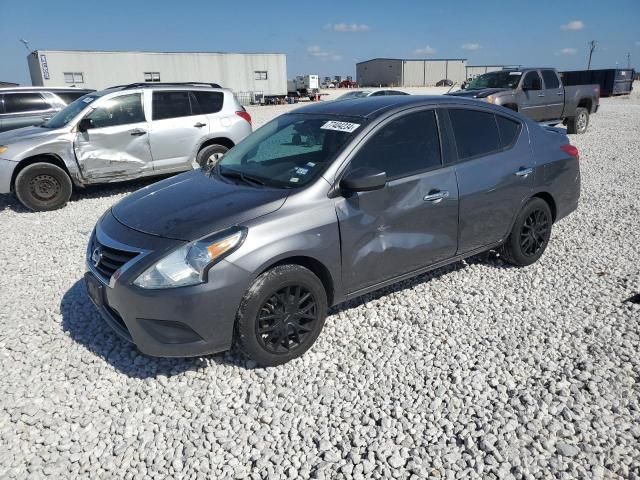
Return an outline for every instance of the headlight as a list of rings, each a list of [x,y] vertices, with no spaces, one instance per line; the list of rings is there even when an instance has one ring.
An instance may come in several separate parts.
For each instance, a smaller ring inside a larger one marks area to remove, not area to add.
[[[236,227],[180,247],[158,261],[139,276],[134,282],[136,286],[147,289],[157,289],[170,288],[193,285],[205,282],[207,278],[207,272],[215,263],[231,253],[241,245],[246,235],[246,228]]]
[[[486,101],[489,103],[494,103],[495,99],[492,95],[490,95],[486,97]]]
[[[7,151],[8,150],[8,146],[4,145],[0,145],[0,154],[1,154]]]

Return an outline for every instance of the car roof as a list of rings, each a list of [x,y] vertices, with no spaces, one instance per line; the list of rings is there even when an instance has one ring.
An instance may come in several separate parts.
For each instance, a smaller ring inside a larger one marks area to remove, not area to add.
[[[370,119],[378,117],[392,110],[421,106],[455,105],[468,106],[477,106],[496,109],[493,105],[473,99],[441,95],[396,95],[392,96],[381,96],[347,99],[338,101],[320,102],[297,109],[289,113],[316,114],[359,117]]]

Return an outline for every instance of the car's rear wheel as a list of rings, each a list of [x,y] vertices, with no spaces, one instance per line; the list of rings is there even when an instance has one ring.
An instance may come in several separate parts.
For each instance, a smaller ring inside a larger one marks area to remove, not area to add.
[[[517,217],[509,236],[502,247],[501,252],[503,258],[508,262],[516,266],[527,266],[538,260],[544,252],[550,239],[553,220],[550,208],[546,201],[540,198],[531,198],[526,204]]]
[[[200,166],[204,168],[209,168],[215,165],[224,155],[224,154],[230,149],[223,145],[215,144],[204,147],[200,150],[197,157],[197,161]]]
[[[241,303],[236,320],[236,344],[241,353],[263,366],[274,366],[282,364],[305,353],[313,344],[321,332],[326,318],[327,306],[327,296],[323,284],[316,275],[306,268],[298,265],[280,265],[260,275],[249,288]]]
[[[25,207],[34,211],[48,211],[57,209],[63,207],[68,201],[72,192],[72,183],[68,174],[61,168],[53,164],[42,162],[38,162],[27,166],[20,171],[17,176],[15,182],[15,192],[18,199]]]
[[[576,116],[568,119],[567,124],[567,133],[572,134],[581,134],[585,133],[589,124],[589,111],[585,108],[579,106],[576,110]]]

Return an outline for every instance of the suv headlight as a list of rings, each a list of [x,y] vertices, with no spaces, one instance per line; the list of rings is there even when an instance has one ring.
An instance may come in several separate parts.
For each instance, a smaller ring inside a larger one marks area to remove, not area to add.
[[[246,236],[247,229],[239,226],[182,246],[167,255],[143,272],[134,282],[136,286],[147,289],[155,289],[172,288],[193,285],[206,282],[208,270],[216,263],[240,247]]]
[[[8,150],[8,146],[4,145],[0,145],[0,154],[1,154],[7,151]]]

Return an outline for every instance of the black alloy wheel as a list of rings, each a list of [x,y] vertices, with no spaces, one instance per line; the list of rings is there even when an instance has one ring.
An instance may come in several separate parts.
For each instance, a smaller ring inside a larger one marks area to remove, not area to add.
[[[256,334],[259,342],[266,351],[273,354],[285,354],[294,351],[307,342],[307,338],[312,334],[319,319],[317,302],[312,293],[305,287],[301,285],[289,285],[275,292],[260,308],[256,325]]]
[[[541,209],[536,209],[530,213],[523,223],[520,235],[520,244],[522,253],[528,257],[534,257],[545,247],[550,231],[550,221],[546,212]]]

